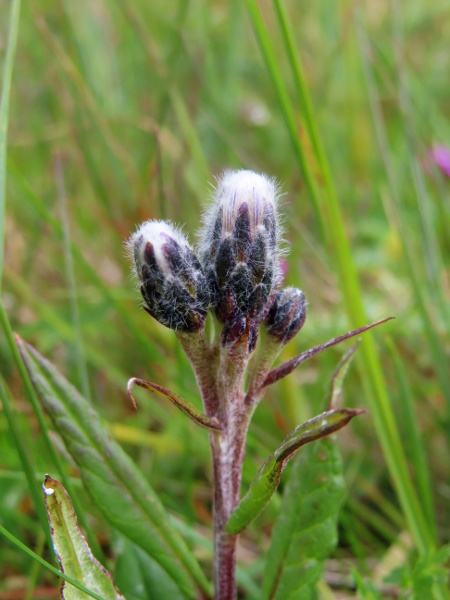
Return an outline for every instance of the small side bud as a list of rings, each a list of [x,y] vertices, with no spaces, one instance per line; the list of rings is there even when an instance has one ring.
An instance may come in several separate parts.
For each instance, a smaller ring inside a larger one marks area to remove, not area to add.
[[[281,344],[287,344],[301,330],[306,318],[306,300],[302,291],[295,288],[290,287],[279,291],[275,294],[273,303],[267,315],[266,324],[268,334],[274,338]]]
[[[145,310],[163,325],[172,329],[187,332],[193,332],[203,327],[209,303],[208,286],[200,262],[192,250],[186,238],[172,224],[162,221],[147,221],[140,226],[127,243],[130,254],[134,259],[137,275],[141,284],[140,288],[145,304]]]
[[[200,255],[207,278],[213,304],[216,310],[216,315],[221,323],[237,322],[249,315],[256,328],[266,315],[271,295],[279,279],[279,248],[280,236],[277,212],[277,189],[275,183],[267,177],[250,171],[227,172],[218,183],[213,204],[205,220],[205,224],[201,234]]]

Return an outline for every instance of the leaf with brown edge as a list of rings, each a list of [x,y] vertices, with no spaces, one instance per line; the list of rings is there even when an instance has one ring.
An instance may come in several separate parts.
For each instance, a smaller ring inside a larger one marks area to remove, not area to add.
[[[96,560],[79,528],[76,516],[69,496],[60,482],[46,475],[43,485],[45,503],[50,526],[53,545],[62,572],[72,578],[100,596],[105,600],[125,600],[123,595],[117,589],[109,572]],[[61,597],[65,600],[87,600],[88,596],[64,580],[61,586]]]

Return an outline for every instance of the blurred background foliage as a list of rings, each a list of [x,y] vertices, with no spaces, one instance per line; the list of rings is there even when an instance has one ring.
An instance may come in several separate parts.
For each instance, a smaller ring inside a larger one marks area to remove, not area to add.
[[[199,403],[194,377],[173,334],[143,312],[125,255],[123,242],[143,219],[168,218],[182,224],[194,242],[202,207],[208,203],[215,176],[226,168],[248,168],[275,176],[282,185],[288,284],[302,288],[309,302],[307,325],[283,353],[284,360],[349,329],[349,313],[336,272],[335,251],[321,225],[300,171],[276,92],[260,52],[245,3],[239,0],[219,1],[31,0],[23,2],[11,93],[7,166],[7,194],[2,301],[14,329],[54,363],[95,405],[121,443],[141,467],[169,509],[202,536],[211,536],[211,476],[207,435],[161,399],[137,391],[139,410],[135,414],[126,397],[126,380],[133,375],[154,381]],[[397,319],[374,333],[389,399],[395,414],[412,481],[427,520],[441,542],[448,540],[450,528],[449,442],[450,390],[448,383],[450,180],[426,158],[434,144],[450,144],[448,67],[449,63],[450,7],[445,0],[309,2],[288,0],[285,5],[303,67],[359,280],[368,322],[392,315]],[[349,493],[340,520],[340,544],[328,566],[324,585],[347,587],[350,563],[377,582],[398,563],[405,564],[413,547],[404,515],[393,488],[370,413],[338,435]],[[243,485],[245,489],[263,460],[295,425],[321,411],[334,368],[345,349],[335,348],[311,361],[270,390],[255,415],[248,443]],[[15,535],[45,555],[44,538],[6,419],[0,410],[0,520]],[[3,333],[0,337],[0,371],[11,389],[19,423],[40,481],[53,467]],[[276,58],[276,68],[294,108],[303,149],[321,186],[311,142],[301,124],[301,106],[272,2],[258,2]],[[247,577],[258,582],[279,500],[275,500],[243,537],[239,556]],[[0,539],[0,589],[38,587],[51,579],[24,556]],[[106,555],[113,558],[121,547],[77,482],[77,469],[66,463],[89,520]],[[367,382],[362,362],[347,375],[344,404],[366,407]],[[3,70],[11,2],[0,1],[0,47]],[[208,562],[211,551],[198,544],[199,557]]]

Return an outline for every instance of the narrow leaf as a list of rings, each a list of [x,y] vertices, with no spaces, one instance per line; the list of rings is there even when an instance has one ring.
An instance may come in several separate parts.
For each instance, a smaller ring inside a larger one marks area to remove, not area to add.
[[[355,353],[358,348],[360,341],[354,344],[341,360],[334,374],[332,384],[328,409],[331,409],[337,405],[342,393],[343,383]]]
[[[134,408],[136,408],[136,403],[132,393],[132,389],[135,384],[145,389],[148,389],[156,392],[166,397],[176,406],[196,423],[196,424],[208,429],[220,430],[223,428],[215,417],[209,417],[199,410],[190,402],[180,396],[157,384],[138,378],[132,378],[128,381],[127,388],[128,394]]]
[[[119,600],[124,598],[116,588],[110,575],[94,557],[79,528],[76,516],[70,498],[61,484],[56,480],[47,475],[43,485],[45,504],[50,525],[53,544],[62,572],[77,580],[106,600]],[[88,597],[77,589],[63,581],[61,588],[61,597],[65,600],[80,600]]]
[[[10,92],[14,59],[18,35],[20,8],[20,0],[14,0],[11,5],[11,12],[9,30],[9,36],[3,74],[2,85],[2,89],[0,101],[0,289],[1,289],[4,254],[5,211],[6,187],[6,164],[8,123]]]
[[[126,539],[121,539],[117,545],[120,549],[118,554],[115,571],[115,580],[117,584],[123,592],[128,600],[145,600],[153,598],[166,598],[172,600],[182,600],[182,595],[173,582],[155,561],[134,544]]]
[[[329,348],[338,344],[347,339],[352,338],[366,331],[384,323],[394,318],[395,317],[389,317],[384,319],[353,330],[335,338],[325,343],[310,349],[298,355],[292,359],[282,364],[269,372],[263,384],[263,387],[271,385],[290,374],[294,370],[301,364],[313,356]]]
[[[17,337],[17,342],[25,364],[41,401],[51,418],[56,429],[63,439],[69,452],[79,468],[85,486],[107,521],[153,557],[170,576],[187,598],[198,598],[198,587],[206,597],[211,594],[211,588],[196,560],[172,525],[159,499],[135,464],[113,439],[93,408],[59,372],[33,348]]]
[[[344,492],[341,462],[335,443],[330,437],[307,447],[297,458],[287,484],[277,520],[273,529],[271,545],[267,554],[263,582],[263,600],[312,600],[315,586],[321,575],[324,561],[336,545],[337,537],[337,519]]]
[[[353,417],[366,411],[359,409],[348,409],[344,408],[325,412],[299,426],[290,433],[276,451],[268,458],[255,477],[248,491],[228,521],[226,531],[230,534],[236,534],[243,530],[255,517],[259,515],[269,502],[278,487],[281,475],[287,463],[301,446],[329,435],[347,425]]]

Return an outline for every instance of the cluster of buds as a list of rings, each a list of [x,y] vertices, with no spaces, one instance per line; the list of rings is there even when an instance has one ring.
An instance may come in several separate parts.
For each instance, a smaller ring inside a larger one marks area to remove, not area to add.
[[[269,335],[283,345],[293,338],[304,323],[306,312],[306,303],[302,292],[293,288],[276,291],[281,282],[280,255],[281,238],[277,206],[278,196],[276,184],[268,177],[249,171],[226,172],[218,183],[212,205],[204,218],[204,225],[200,233],[198,257],[178,228],[164,221],[149,221],[140,226],[127,243],[133,256],[146,310],[163,325],[178,331],[193,333],[203,328],[208,309],[213,311],[221,328],[221,342],[224,347],[245,344],[247,353],[251,353],[256,345],[259,326],[264,322]]]

